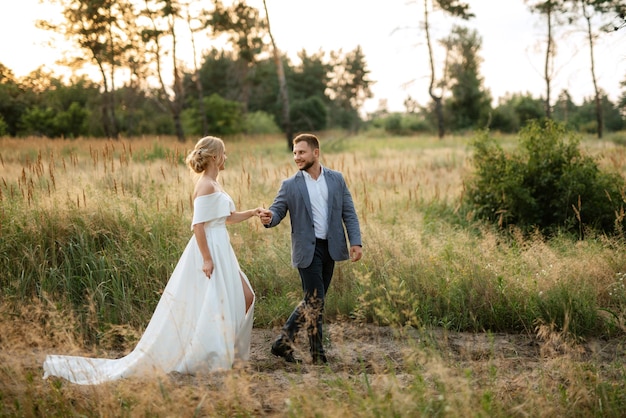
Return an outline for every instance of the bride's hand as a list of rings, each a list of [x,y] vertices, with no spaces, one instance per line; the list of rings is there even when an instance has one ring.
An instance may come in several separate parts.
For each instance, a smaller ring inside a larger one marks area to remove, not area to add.
[[[265,225],[270,223],[272,218],[272,213],[270,210],[262,208],[258,208],[259,212],[258,215],[263,225],[264,224]]]
[[[209,279],[214,269],[214,265],[212,260],[205,260],[203,264],[202,270]]]

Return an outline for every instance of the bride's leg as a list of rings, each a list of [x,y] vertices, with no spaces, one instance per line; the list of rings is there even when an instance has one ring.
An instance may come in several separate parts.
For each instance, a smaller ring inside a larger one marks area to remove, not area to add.
[[[240,277],[242,284],[244,295],[246,306],[245,312],[247,313],[251,306],[254,300],[254,295],[252,291],[245,280],[244,281],[243,275],[242,277],[240,273]]]

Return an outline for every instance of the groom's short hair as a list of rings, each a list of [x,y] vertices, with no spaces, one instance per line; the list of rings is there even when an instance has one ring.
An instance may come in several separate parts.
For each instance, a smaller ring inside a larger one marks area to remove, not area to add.
[[[298,135],[293,139],[293,143],[294,145],[300,142],[306,142],[312,150],[313,149],[319,149],[320,147],[318,138],[315,135],[307,133],[303,133]]]

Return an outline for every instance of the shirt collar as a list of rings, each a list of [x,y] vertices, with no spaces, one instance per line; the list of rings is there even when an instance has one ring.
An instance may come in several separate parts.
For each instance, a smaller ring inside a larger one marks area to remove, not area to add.
[[[306,171],[302,171],[302,172],[306,179],[313,180],[315,181],[310,174]],[[320,175],[317,180],[318,180],[324,177],[324,173],[325,171],[324,167],[320,165],[321,168]]]

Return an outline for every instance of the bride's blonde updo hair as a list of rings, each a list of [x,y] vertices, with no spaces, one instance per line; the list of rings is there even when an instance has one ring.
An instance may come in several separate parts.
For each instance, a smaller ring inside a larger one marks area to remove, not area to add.
[[[225,147],[223,141],[219,138],[211,136],[207,136],[199,140],[196,144],[193,151],[188,154],[186,158],[186,162],[190,169],[196,173],[202,173],[213,164],[220,166],[224,159],[224,153]]]

